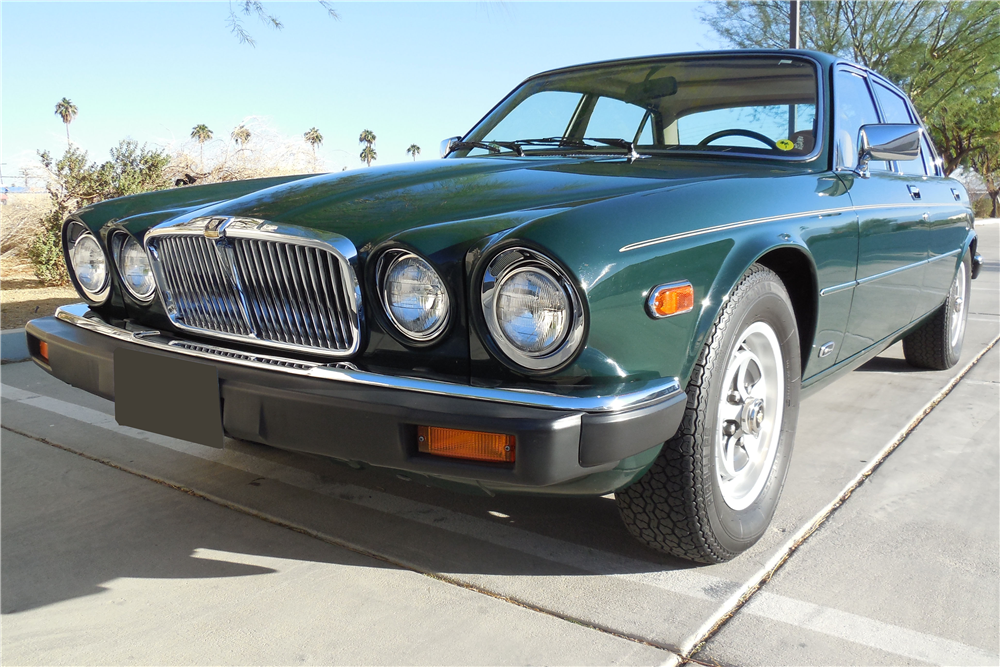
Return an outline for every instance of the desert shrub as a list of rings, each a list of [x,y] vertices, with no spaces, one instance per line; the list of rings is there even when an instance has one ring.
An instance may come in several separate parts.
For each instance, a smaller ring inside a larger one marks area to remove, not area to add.
[[[989,197],[983,196],[971,201],[974,214],[977,219],[989,218],[992,208],[992,203]]]
[[[49,177],[47,188],[51,202],[51,209],[41,220],[41,229],[31,242],[27,253],[36,276],[45,284],[65,284],[68,280],[61,247],[61,229],[63,220],[72,211],[84,206],[108,199],[162,189],[171,186],[166,171],[171,159],[162,151],[148,148],[129,138],[110,150],[111,159],[101,164],[88,163],[88,153],[71,145],[60,160],[54,160],[48,151],[39,152],[40,160]]]

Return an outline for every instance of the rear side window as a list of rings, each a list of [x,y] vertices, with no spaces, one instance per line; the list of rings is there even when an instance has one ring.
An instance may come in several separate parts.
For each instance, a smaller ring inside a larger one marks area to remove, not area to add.
[[[904,99],[897,93],[879,82],[875,82],[875,89],[886,123],[900,123],[907,124],[915,122]],[[915,160],[896,162],[897,170],[904,174],[917,175],[922,176],[926,173],[934,173],[933,170],[925,173],[925,164],[926,156],[922,155]],[[922,147],[921,153],[924,153],[926,149]]]
[[[852,169],[857,165],[858,147],[857,140],[860,127],[867,124],[878,124],[879,120],[875,105],[868,88],[865,77],[847,70],[838,70],[835,79],[835,103],[837,127],[835,141],[836,150],[835,167]],[[872,170],[888,169],[887,163],[871,161],[870,166]]]

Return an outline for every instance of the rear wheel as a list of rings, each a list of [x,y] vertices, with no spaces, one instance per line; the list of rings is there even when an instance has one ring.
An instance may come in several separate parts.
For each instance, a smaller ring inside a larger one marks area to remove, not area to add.
[[[763,535],[775,511],[789,463],[797,418],[801,364],[796,324],[789,296],[777,275],[763,266],[754,265],[743,277],[719,315],[699,358],[687,388],[688,404],[680,429],[664,446],[653,466],[638,481],[615,495],[624,522],[633,535],[652,548],[692,561],[711,563],[727,561],[753,545]]]
[[[912,366],[937,370],[943,370],[953,367],[960,359],[969,309],[969,296],[971,280],[971,254],[967,253],[959,267],[945,302],[921,327],[903,338],[903,350],[906,361]]]

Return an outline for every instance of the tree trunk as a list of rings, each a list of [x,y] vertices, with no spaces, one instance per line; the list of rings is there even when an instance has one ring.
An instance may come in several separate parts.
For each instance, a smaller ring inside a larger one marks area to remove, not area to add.
[[[988,192],[992,202],[992,208],[990,216],[992,218],[998,218],[998,200],[1000,200],[1000,190]]]
[[[69,130],[69,123],[65,123],[67,140],[67,148],[69,148],[71,144]]]

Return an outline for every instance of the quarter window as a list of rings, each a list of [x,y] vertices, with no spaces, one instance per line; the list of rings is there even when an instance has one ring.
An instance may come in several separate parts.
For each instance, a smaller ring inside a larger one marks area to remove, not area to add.
[[[913,118],[904,99],[894,91],[879,82],[875,82],[875,89],[881,108],[886,123],[900,123],[904,124],[915,123]],[[904,174],[922,176],[933,171],[925,172],[925,156],[921,155],[917,159],[908,161],[897,161],[896,166],[898,171]],[[925,152],[922,147],[921,153]]]

